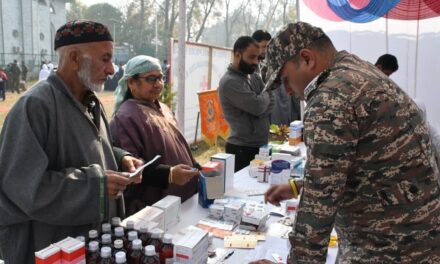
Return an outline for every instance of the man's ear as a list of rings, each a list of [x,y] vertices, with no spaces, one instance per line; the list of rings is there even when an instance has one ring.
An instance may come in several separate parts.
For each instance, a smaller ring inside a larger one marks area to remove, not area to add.
[[[238,52],[234,52],[234,58],[239,59],[242,57],[242,53]]]
[[[72,66],[71,66],[73,70],[78,71],[80,68],[81,62],[81,58],[79,50],[75,49],[72,49],[69,53],[69,58],[72,64]]]
[[[313,69],[317,64],[317,59],[316,55],[312,50],[308,49],[302,49],[299,54],[300,58],[300,61],[304,61],[303,62],[307,68]]]

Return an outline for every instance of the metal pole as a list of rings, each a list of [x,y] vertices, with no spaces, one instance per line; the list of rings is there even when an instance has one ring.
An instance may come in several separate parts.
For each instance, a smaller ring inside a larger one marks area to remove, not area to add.
[[[200,112],[197,113],[196,127],[195,132],[194,141],[190,148],[194,151],[198,149],[197,138],[198,134],[199,120],[200,116]]]
[[[3,2],[4,1],[0,0],[0,17],[1,33],[2,39],[1,37],[2,45],[2,49],[0,59],[0,63],[3,65],[5,65],[5,55],[6,51],[5,46],[4,27],[3,12]]]
[[[386,34],[385,32],[386,38],[386,53],[389,53],[389,38],[388,23],[388,16],[387,14],[385,18],[386,26],[385,24],[386,28]]]
[[[178,53],[178,92],[177,97],[178,95],[177,106],[177,118],[179,125],[180,130],[185,134],[185,55],[186,45],[185,41],[186,31],[186,0],[179,0],[179,30]]]
[[[155,22],[155,55],[156,59],[158,55],[158,32],[157,17],[157,13],[156,11]]]
[[[296,0],[296,6],[297,18],[297,22],[300,21],[300,6],[299,1],[301,0]]]
[[[416,42],[415,53],[415,57],[414,76],[414,87],[413,98],[417,98],[417,85],[418,77],[417,79],[418,69],[418,61],[419,53],[418,55],[419,47],[419,33],[420,27],[419,25],[420,19],[418,19],[417,22]]]
[[[117,23],[113,22],[113,36],[114,50],[113,52],[115,53],[116,49],[116,32],[115,27],[116,29],[116,24]]]

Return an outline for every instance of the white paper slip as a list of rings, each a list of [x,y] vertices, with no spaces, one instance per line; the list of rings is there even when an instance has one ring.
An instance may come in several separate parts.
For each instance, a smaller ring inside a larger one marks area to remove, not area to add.
[[[275,261],[275,263],[281,264],[286,262],[283,261],[283,259],[279,254],[275,253],[273,253],[272,256]]]
[[[246,191],[248,197],[249,196],[257,196],[264,195],[266,191],[267,190],[260,190],[256,189],[254,190],[250,190]]]
[[[276,261],[282,259],[283,263],[285,263],[290,249],[290,244],[288,240],[267,236],[265,243],[261,243],[254,249],[256,250],[251,250],[246,258],[246,263],[257,260],[264,259],[274,262],[274,258],[273,254],[278,255]]]
[[[140,167],[135,170],[137,171],[128,174],[130,179],[132,177],[133,177],[139,174],[142,170],[150,165],[162,156],[160,155],[156,155],[153,159],[148,162],[144,164]]]

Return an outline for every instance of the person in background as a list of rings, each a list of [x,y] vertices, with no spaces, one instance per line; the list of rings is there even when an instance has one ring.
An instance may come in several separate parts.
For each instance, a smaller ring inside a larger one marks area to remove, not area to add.
[[[51,72],[50,71],[48,68],[47,64],[42,64],[42,67],[39,73],[39,76],[38,81],[46,80],[49,76]]]
[[[20,82],[20,78],[21,70],[16,59],[15,59],[11,65],[11,76],[10,74],[11,79],[12,91],[14,91],[20,94],[20,88],[19,86]]]
[[[114,63],[113,66],[114,66],[115,74],[111,76],[108,77],[104,85],[104,90],[107,91],[114,91],[118,85],[118,83],[123,74],[123,70],[121,67]]]
[[[47,63],[48,70],[51,72],[53,71],[55,67],[53,63],[50,61]]]
[[[114,216],[125,217],[123,203],[123,199],[120,194],[129,184],[141,182],[141,175],[129,178],[126,172],[133,172],[144,163],[124,150],[112,146],[107,121],[100,102],[95,93],[101,91],[106,77],[114,73],[111,62],[113,51],[113,41],[107,27],[99,23],[85,20],[76,20],[65,24],[58,29],[54,38],[54,46],[59,58],[59,68],[45,80],[37,83],[15,103],[7,116],[0,135],[0,253],[7,264],[29,264],[35,261],[35,252],[67,237],[85,236],[88,231],[109,220]]]
[[[252,34],[252,38],[255,39],[258,44],[260,50],[260,54],[258,57],[259,65],[258,63],[258,68],[256,69],[256,73],[260,75],[260,76],[263,80],[265,83],[265,77],[264,77],[267,70],[266,63],[265,59],[266,55],[267,46],[271,39],[272,38],[270,33],[264,30],[259,29],[261,30],[257,30]]]
[[[260,51],[258,44],[251,36],[242,36],[237,39],[234,45],[233,52],[233,61],[220,81],[218,91],[221,104],[224,116],[230,127],[230,133],[225,146],[225,152],[235,154],[235,171],[240,170],[248,165],[258,152],[260,147],[268,143],[270,121],[269,119],[274,103],[273,93],[270,91],[263,91],[264,87],[264,83],[261,77],[255,71],[258,67]]]
[[[375,66],[381,70],[385,75],[389,76],[398,70],[398,68],[399,68],[397,59],[394,55],[388,54],[382,54],[377,60],[375,64]]]
[[[25,63],[23,60],[21,66],[22,79],[25,83],[27,80],[28,68]]]
[[[275,89],[273,93],[275,102],[270,117],[270,123],[280,126],[281,125],[285,125],[289,126],[292,121],[301,119],[301,112],[300,101],[298,97],[293,96],[289,96],[286,92],[284,88],[281,83],[280,89]],[[267,71],[266,61],[265,58],[266,58],[267,46],[272,37],[267,31],[262,30],[258,30],[253,33],[252,37],[256,40],[258,44],[260,49],[259,62],[259,67],[257,72],[261,75],[264,82],[265,80],[264,76]]]
[[[164,75],[164,83],[167,84],[169,83],[170,75],[169,77],[170,71],[170,64],[169,64],[167,59],[164,59],[163,62],[162,66],[162,70]]]
[[[0,67],[0,96],[4,102],[6,99],[6,86],[8,79],[8,77],[5,71],[4,72],[1,66]]]
[[[288,93],[299,96],[307,101],[304,117],[304,140],[307,147],[307,154],[302,191],[294,225],[289,237],[291,247],[287,263],[325,263],[330,235],[334,227],[338,235],[338,263],[440,263],[440,205],[439,170],[426,123],[417,106],[407,94],[373,65],[346,51],[337,51],[328,37],[321,29],[304,22],[289,23],[278,32],[268,46],[267,58],[268,62],[267,89],[277,88],[282,81]],[[269,263],[268,259],[254,263]]]
[[[157,100],[164,87],[164,76],[159,62],[156,58],[140,55],[129,60],[126,65],[125,72],[115,92],[116,100],[114,114],[110,127],[115,145],[127,150],[137,157],[141,158],[146,161],[153,159],[156,155],[161,155],[161,163],[172,166],[171,172],[172,178],[177,173],[195,176],[199,173],[192,168],[199,167],[195,160],[170,108]],[[167,195],[175,195],[181,197],[183,202],[197,193],[198,177],[194,177],[180,186],[172,183],[166,188],[160,188],[142,184],[128,188],[125,193],[127,210],[130,214],[156,202]],[[144,175],[144,179],[150,178],[155,179],[158,175]]]

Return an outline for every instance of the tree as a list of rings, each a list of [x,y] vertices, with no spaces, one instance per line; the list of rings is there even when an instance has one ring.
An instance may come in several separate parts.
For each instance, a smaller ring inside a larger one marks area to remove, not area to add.
[[[186,34],[187,34],[186,41],[190,41],[192,37],[192,22],[194,18],[193,15],[195,9],[198,4],[198,0],[194,0],[190,2],[189,1],[187,6],[191,7],[187,13],[187,17]]]
[[[122,28],[123,26],[122,38],[124,42],[133,47],[134,55],[144,54],[145,55],[155,56],[152,41],[154,37],[154,27],[151,26],[154,18],[154,10],[151,8],[145,8],[153,5],[153,1],[149,0],[136,0],[127,4],[123,9],[126,10]]]
[[[206,0],[201,2],[203,2],[203,19],[197,34],[195,40],[197,43],[203,33],[207,20],[211,13],[213,9],[215,4],[215,0]]]
[[[240,6],[236,9],[230,15],[231,9],[230,11],[231,5],[231,0],[225,0],[225,23],[224,21],[225,27],[225,41],[224,45],[229,46],[231,46],[231,34],[236,23],[239,18],[240,14],[245,7],[247,5],[243,2],[241,2]]]
[[[123,16],[122,12],[113,6],[107,3],[103,3],[99,4],[92,5],[87,8],[84,13],[84,18],[96,21],[101,23],[107,26],[112,34],[115,40],[117,44],[122,42],[121,33],[123,29],[122,27],[123,21]]]
[[[72,0],[72,1],[68,6],[66,13],[66,20],[69,21],[75,20],[83,18],[83,15],[85,11],[87,8],[86,6],[77,0]]]
[[[256,29],[263,29],[273,33],[283,25],[289,22],[296,21],[296,6],[293,0],[276,0],[272,1],[256,0],[251,1],[249,0],[222,0],[224,12],[222,18],[215,21],[210,20],[211,26],[206,28],[201,38],[203,42],[215,45],[223,45],[231,47],[236,39],[242,35],[251,35]]]
[[[215,9],[216,5],[219,1],[213,0],[194,0],[188,3],[189,9],[187,13],[187,41],[199,42],[200,39],[204,31],[209,18],[212,13]]]
[[[164,53],[161,57],[168,57],[168,52],[169,42],[171,38],[177,35],[174,28],[178,17],[178,0],[163,0],[162,2],[158,2],[158,0],[155,0],[156,5],[159,7],[158,13],[161,15],[160,18],[163,18],[163,23],[161,20],[161,36],[163,37],[162,41],[163,45],[162,50]]]

